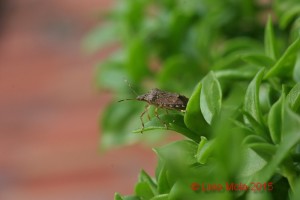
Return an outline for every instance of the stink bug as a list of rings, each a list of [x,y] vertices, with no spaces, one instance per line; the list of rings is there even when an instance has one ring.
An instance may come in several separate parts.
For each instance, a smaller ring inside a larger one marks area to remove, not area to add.
[[[119,102],[127,100],[132,100],[143,101],[147,103],[146,107],[145,105],[145,110],[141,113],[140,117],[142,125],[142,131],[140,132],[143,132],[144,126],[143,118],[144,114],[148,112],[148,109],[150,105],[156,106],[155,111],[155,116],[161,121],[162,121],[166,128],[167,128],[167,124],[161,120],[159,116],[158,115],[158,108],[162,108],[168,110],[176,110],[184,112],[186,109],[187,104],[189,99],[186,97],[180,94],[163,91],[156,88],[155,89],[151,89],[148,93],[141,95],[138,96],[134,99],[128,99],[120,100]],[[148,118],[150,121],[149,113],[148,115],[147,114]]]

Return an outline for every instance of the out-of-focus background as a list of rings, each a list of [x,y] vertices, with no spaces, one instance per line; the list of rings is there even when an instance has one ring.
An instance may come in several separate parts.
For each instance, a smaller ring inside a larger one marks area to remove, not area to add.
[[[138,145],[116,149],[100,154],[98,150],[99,136],[99,115],[110,99],[110,95],[106,93],[99,93],[93,85],[94,68],[95,64],[105,58],[113,49],[108,49],[92,55],[85,54],[82,50],[82,39],[96,23],[102,23],[97,11],[109,9],[113,4],[113,0],[90,0],[82,1],[60,0],[43,1],[39,0],[1,0],[0,7],[0,131],[0,200],[7,200],[61,200],[94,200],[108,200],[113,199],[113,193],[117,191],[123,194],[131,194],[139,172],[142,167],[153,176],[155,167],[156,158],[151,149]]]

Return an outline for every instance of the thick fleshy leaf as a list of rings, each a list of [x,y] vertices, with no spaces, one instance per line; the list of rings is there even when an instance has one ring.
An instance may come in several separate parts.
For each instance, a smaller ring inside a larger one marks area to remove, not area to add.
[[[270,70],[266,73],[265,78],[270,78],[276,76],[280,74],[285,75],[289,72],[290,68],[289,66],[287,67],[286,63],[287,63],[296,56],[300,48],[300,37],[298,37],[297,40],[292,43],[287,49],[284,53],[278,60]],[[292,65],[291,65],[292,67],[294,66]]]
[[[158,81],[159,85],[162,89],[171,90],[175,88],[179,91],[183,92],[190,92],[190,88],[191,90],[197,83],[198,78],[201,73],[198,66],[194,63],[187,59],[182,56],[173,56],[164,61],[164,62],[158,75]],[[185,84],[181,84],[183,80]],[[182,67],[185,66],[184,68]]]
[[[154,197],[153,191],[152,191],[150,186],[149,183],[145,182],[140,182],[136,184],[135,189],[135,194],[141,198],[144,199],[148,200],[152,198],[153,197]]]
[[[243,141],[244,144],[247,145],[254,143],[267,143],[267,139],[266,141],[263,137],[256,135],[248,135]]]
[[[223,183],[220,179],[199,179],[194,183],[198,183],[200,187],[198,191],[193,191],[191,188],[191,183],[193,183],[189,181],[193,178],[191,178],[186,180],[181,180],[177,182],[176,183],[173,187],[169,194],[170,200],[213,200],[211,199],[220,200],[232,200],[233,198],[231,192],[225,191],[224,187],[223,190],[219,191],[202,191],[201,185],[199,183],[207,184],[211,183],[223,185],[225,188],[225,183]]]
[[[119,193],[115,193],[114,198],[114,200],[140,200],[142,199],[136,196],[124,196],[122,197]]]
[[[275,43],[274,34],[272,23],[272,19],[270,15],[268,18],[268,21],[265,28],[265,34],[264,38],[265,52],[267,56],[273,59],[277,58],[276,57],[276,47]]]
[[[247,62],[251,64],[256,65],[262,67],[266,67],[268,68],[274,65],[275,61],[269,57],[266,56],[261,54],[250,54],[243,56],[242,59]]]
[[[208,124],[211,124],[213,120],[219,113],[221,109],[222,97],[222,93],[220,84],[214,73],[211,71],[208,75],[203,78],[202,83],[202,87],[200,97],[200,107],[204,118]]]
[[[118,32],[118,26],[115,24],[111,23],[107,23],[105,24],[101,24],[101,25],[97,27],[88,34],[84,40],[83,43],[84,48],[89,52],[94,52],[112,43],[117,43],[122,38],[118,37],[117,38]]]
[[[146,183],[147,183],[147,184],[150,189],[152,194],[155,195],[157,194],[157,186],[149,175],[143,170],[142,170],[139,175],[139,182]]]
[[[151,200],[169,200],[169,195],[167,194],[160,194],[162,195],[158,195],[152,198]]]
[[[240,169],[238,172],[238,176],[241,177],[250,177],[252,176],[263,168],[267,163],[267,162],[263,159],[253,150],[249,148],[248,148],[244,151],[243,152],[243,160],[241,163]]]
[[[213,151],[215,143],[215,140],[213,139],[209,141],[204,137],[201,137],[201,140],[198,147],[197,154],[195,156],[197,160],[200,164],[205,164]]]
[[[300,83],[297,83],[291,90],[287,96],[287,101],[291,107],[295,112],[299,109],[300,105]]]
[[[224,41],[224,51],[223,51],[225,55],[231,54],[233,53],[242,51],[246,49],[257,50],[259,50],[263,48],[263,47],[259,41],[249,37],[236,37]]]
[[[251,148],[251,150],[255,151],[261,158],[264,158],[264,160],[268,161],[273,154],[275,153],[276,149],[276,147],[268,142],[265,138],[262,137],[257,135],[248,135],[248,136],[244,138],[243,143],[246,147]]]
[[[244,110],[248,113],[260,124],[264,124],[263,120],[262,113],[259,103],[259,90],[262,79],[264,75],[264,69],[261,69],[256,75],[249,85],[246,92],[244,103]]]
[[[292,194],[290,199],[293,200],[299,200],[300,198],[300,180],[299,178],[295,184],[294,190]]]
[[[101,148],[105,149],[116,145],[132,143],[133,141],[137,140],[137,136],[133,134],[128,134],[136,127],[140,124],[139,117],[140,114],[137,112],[141,110],[141,105],[132,102],[127,104],[114,102],[107,107],[104,113],[101,121],[101,125],[103,130],[101,137]]]
[[[170,189],[172,188],[172,184],[168,179],[167,173],[167,169],[165,165],[165,163],[161,170],[159,174],[157,183],[158,185],[158,193],[160,194],[169,193]]]
[[[96,74],[97,72],[97,79],[95,80],[96,86],[100,88],[101,89],[105,89],[109,88],[112,90],[118,91],[122,91],[123,90],[125,85],[123,80],[126,75],[123,69],[117,66],[115,66],[119,64],[115,64],[110,62],[111,63],[107,63],[108,64],[106,68],[106,64],[102,64],[101,68],[98,68]]]
[[[247,66],[246,67],[242,67],[235,69],[227,69],[216,71],[215,72],[216,77],[221,80],[221,79],[230,80],[251,80],[255,75],[259,69],[260,68],[255,67],[251,67]]]
[[[300,81],[300,53],[298,53],[294,69],[293,73],[293,77],[295,81],[299,83]]]
[[[243,111],[242,112],[244,116],[244,118],[246,122],[247,123],[251,125],[251,127],[250,132],[253,128],[254,132],[254,134],[264,137],[266,139],[268,139],[267,130],[267,128],[262,125],[258,122],[257,121],[254,117],[247,112]],[[241,125],[240,127],[242,127]]]
[[[285,12],[284,13],[284,14],[280,19],[279,23],[280,27],[284,29],[285,28],[289,25],[295,16],[299,15],[300,11],[300,7],[297,1],[295,1],[295,4],[289,4],[289,7],[286,8],[289,9]]]
[[[115,193],[114,198],[114,200],[123,200],[123,199],[119,193]]]
[[[272,140],[275,144],[279,144],[281,139],[281,132],[285,130],[282,130],[282,120],[283,114],[284,96],[282,95],[278,101],[274,104],[273,105],[270,110],[268,120],[268,124],[270,132],[270,135]]]
[[[178,166],[182,165],[189,166],[197,162],[195,156],[195,155],[197,151],[197,145],[195,142],[187,140],[183,140],[179,141],[173,142],[162,147],[156,148],[154,149],[157,153],[161,159],[162,159],[167,162],[166,163],[171,165],[176,163]]]
[[[142,200],[140,197],[136,196],[127,196],[123,197],[123,200]]]
[[[254,150],[259,156],[263,158],[267,161],[273,156],[276,151],[276,146],[273,145],[268,143],[250,143],[252,144],[248,144],[248,147]]]
[[[286,105],[284,108],[283,124],[283,128],[284,132],[282,135],[281,142],[278,146],[276,153],[274,155],[267,165],[258,173],[254,176],[253,181],[262,182],[268,181],[274,173],[278,167],[278,166],[288,155],[290,151],[300,140],[300,131],[299,127],[300,123],[300,116],[295,113]]]
[[[273,199],[270,193],[270,191],[262,189],[261,191],[257,190],[259,191],[249,191],[246,196],[246,200],[271,200]],[[258,188],[261,186],[257,185]],[[262,185],[261,183],[262,187],[264,187],[263,184]],[[254,188],[256,187],[254,186],[253,186]]]
[[[97,87],[101,89],[109,89],[118,92],[118,94],[123,93],[125,92],[123,91],[128,91],[128,85],[124,83],[124,79],[128,77],[125,70],[124,69],[124,65],[123,52],[117,52],[114,57],[107,61],[100,64],[97,68],[95,72],[96,77],[95,77],[94,81]]]
[[[192,130],[196,132],[199,136],[201,135],[205,135],[209,134],[207,133],[209,126],[205,120],[204,119],[200,109],[200,96],[202,85],[201,81],[196,87],[194,91],[189,99],[184,117],[184,121],[187,127]]]
[[[272,89],[270,85],[267,83],[263,84],[261,84],[259,91],[259,97],[260,107],[263,115],[267,114],[269,111],[271,107],[271,98],[269,97],[272,97],[272,92],[271,94]]]
[[[127,51],[128,53],[125,68],[126,66],[126,70],[130,77],[133,81],[138,83],[139,82],[148,74],[149,74],[148,61],[148,57],[147,48],[143,42],[142,40],[137,38],[131,42]]]

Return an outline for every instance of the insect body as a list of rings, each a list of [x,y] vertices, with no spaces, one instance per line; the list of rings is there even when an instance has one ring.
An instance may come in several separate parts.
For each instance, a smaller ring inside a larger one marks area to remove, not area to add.
[[[125,99],[120,101],[129,100],[135,100],[147,102],[147,106],[146,104],[145,109],[141,114],[140,117],[142,124],[142,131],[140,132],[143,132],[144,126],[143,118],[144,114],[148,112],[148,109],[150,105],[156,106],[155,111],[155,116],[161,121],[162,121],[166,128],[167,128],[167,124],[161,120],[159,116],[158,115],[158,108],[160,108],[172,110],[185,111],[189,99],[186,97],[182,95],[174,93],[166,92],[156,88],[151,90],[147,93],[142,95],[140,95],[135,99]],[[148,119],[150,120],[149,113],[148,115]]]
[[[166,92],[156,88],[151,90],[149,90],[151,91],[143,95],[138,96],[136,99],[140,101],[144,101],[151,105],[153,105],[157,107],[168,109],[171,109],[183,111],[186,109],[186,106],[189,99],[186,97],[182,95],[174,93]]]

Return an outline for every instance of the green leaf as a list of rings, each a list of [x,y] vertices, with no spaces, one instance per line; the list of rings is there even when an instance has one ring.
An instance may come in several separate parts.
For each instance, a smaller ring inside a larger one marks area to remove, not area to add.
[[[265,139],[268,140],[269,138],[267,134],[268,134],[267,129],[266,127],[262,125],[258,122],[248,113],[244,111],[242,111],[242,112],[244,116],[245,121],[251,125],[252,129],[248,130],[253,132],[254,129],[254,134],[261,136]],[[245,127],[244,129],[246,130]],[[242,127],[241,125],[240,127]]]
[[[269,68],[275,64],[275,61],[269,57],[261,54],[257,54],[253,53],[251,54],[249,54],[242,56],[242,59],[247,62],[251,64],[253,64],[261,67],[265,67]]]
[[[204,137],[201,137],[201,140],[198,147],[197,154],[195,155],[197,160],[200,164],[205,164],[213,151],[215,144],[215,140],[206,141],[208,140]]]
[[[204,191],[204,193],[201,189],[197,191],[193,191],[190,186],[191,184],[190,179],[182,180],[181,180],[177,182],[176,183],[172,189],[169,194],[169,199],[172,200],[223,200],[232,200],[233,198],[232,194],[229,192],[223,190],[219,191]],[[219,179],[203,179],[198,179],[198,183],[205,183],[203,184],[213,183],[218,184],[225,185],[225,182],[220,181],[220,177]]]
[[[300,105],[300,83],[297,83],[291,90],[287,96],[287,101],[291,107],[295,112],[299,109]]]
[[[87,35],[83,42],[84,49],[88,51],[89,52],[94,52],[112,43],[117,43],[122,38],[118,37],[117,38],[118,31],[118,27],[113,23],[109,23],[105,24],[102,24],[99,26],[95,28]]]
[[[267,139],[266,141],[263,137],[256,135],[249,135],[246,137],[245,138],[243,142],[246,146],[247,145],[254,143],[267,143]]]
[[[151,177],[143,170],[142,169],[139,175],[139,181],[142,182],[147,182],[151,184],[155,189],[156,185],[153,181]]]
[[[267,56],[273,59],[276,59],[276,47],[275,43],[274,34],[272,23],[272,19],[270,15],[269,14],[268,19],[265,29],[264,44],[265,42],[265,52]]]
[[[219,79],[237,80],[251,80],[255,75],[259,69],[260,68],[254,67],[244,66],[246,67],[242,67],[234,69],[227,69],[216,71],[215,72],[216,77]]]
[[[127,52],[128,52],[126,63],[126,68],[127,72],[131,78],[133,80],[138,83],[148,74],[151,72],[149,72],[148,63],[148,55],[147,51],[148,51],[146,46],[142,40],[138,38],[135,39],[130,42]]]
[[[170,190],[172,186],[172,184],[168,179],[167,173],[167,169],[165,165],[166,164],[164,164],[159,174],[158,179],[158,193],[161,194],[168,193]]]
[[[135,194],[141,198],[147,200],[148,200],[155,196],[154,195],[150,187],[149,183],[145,182],[140,182],[136,184],[135,189]]]
[[[135,196],[126,196],[122,197],[119,193],[115,193],[114,198],[114,200],[141,200],[139,197]]]
[[[140,197],[136,196],[127,196],[123,197],[123,200],[142,200]]]
[[[252,149],[259,155],[267,161],[273,156],[276,151],[276,147],[274,145],[267,143],[250,143],[252,144],[248,144],[248,147]]]
[[[230,69],[234,68],[234,69],[240,66],[241,62],[241,55],[240,53],[236,53],[234,54],[226,55],[226,57],[222,57],[222,59],[216,59],[215,63],[213,63],[213,66],[209,67],[213,70],[219,70]]]
[[[196,163],[197,163],[195,157],[197,150],[197,145],[195,142],[187,140],[183,140],[179,141],[173,142],[162,147],[156,148],[154,149],[162,160],[166,162],[167,166],[171,166],[175,168],[181,165],[188,166],[190,166]]]
[[[300,53],[298,53],[294,69],[293,73],[293,77],[295,81],[299,83],[300,81]]]
[[[290,24],[294,17],[296,17],[300,12],[300,6],[297,4],[293,4],[289,7],[288,8],[284,14],[280,19],[279,23],[280,27],[284,29],[285,28]]]
[[[260,86],[264,73],[264,69],[261,69],[256,75],[249,85],[247,89],[244,101],[244,110],[252,116],[259,124],[263,125],[264,123],[262,115],[262,112],[259,103],[259,90]]]
[[[247,50],[252,49],[250,50],[256,51],[263,48],[261,47],[263,47],[259,41],[254,39],[255,38],[247,37],[234,37],[236,38],[229,39],[224,41],[224,50],[222,51],[224,54],[220,56],[222,56],[227,55],[235,53],[242,52],[245,50]]]
[[[246,149],[246,150],[242,152],[243,154],[243,159],[240,163],[240,169],[238,172],[238,177],[244,178],[246,181],[246,177],[250,177],[261,170],[267,163],[264,159],[263,159],[253,150],[249,148]]]
[[[182,134],[183,135],[195,141],[199,141],[199,139],[200,139],[198,135],[189,129],[188,129],[184,123],[184,119],[183,115],[179,114],[161,114],[163,115],[159,115],[160,120],[156,117],[153,117],[150,122],[145,123],[145,125],[144,129],[141,128],[134,131],[133,132],[135,133],[144,132],[152,130],[172,130]],[[165,123],[167,126],[167,127],[163,124]]]
[[[157,196],[156,196],[151,199],[152,200],[169,200],[169,195],[167,194],[162,194]]]
[[[143,20],[145,19],[145,13],[146,6],[148,2],[143,0],[136,0],[132,1],[125,1],[124,3],[121,1],[118,3],[123,6],[123,12],[121,16],[120,17],[120,22],[122,22],[122,24],[126,25],[130,32],[128,33],[134,34],[134,33],[141,28]],[[116,12],[121,11],[122,13],[122,10],[117,10]]]
[[[273,145],[269,143],[263,137],[255,135],[248,135],[245,139],[244,137],[243,143],[246,147],[251,148],[251,150],[255,151],[260,157],[267,161],[271,158],[271,157],[276,151],[276,146]]]
[[[157,186],[149,175],[143,170],[140,173],[139,178],[139,182],[147,183],[147,184],[151,190],[152,194],[155,195],[157,194]]]
[[[272,87],[267,83],[263,83],[265,84],[261,84],[259,91],[259,95],[260,107],[263,115],[267,114],[269,111],[271,107],[271,96],[273,99],[273,96],[271,92],[272,91]]]
[[[300,198],[300,179],[298,179],[295,184],[295,188],[292,194],[290,199],[293,200],[299,200]]]
[[[123,67],[122,60],[118,60],[114,59],[115,60],[110,60],[103,63],[96,69],[96,76],[95,80],[96,86],[100,88],[101,89],[108,89],[116,91],[119,93],[126,91],[127,91],[128,86],[124,83],[124,78],[128,77]]]
[[[290,151],[300,140],[300,131],[299,127],[300,121],[300,116],[295,113],[286,105],[284,109],[283,126],[282,130],[284,130],[284,133],[282,134],[281,143],[279,144],[276,152],[272,158],[266,166],[258,173],[254,176],[253,181],[262,182],[268,181],[274,173],[278,167],[279,164],[285,159],[286,159]]]
[[[121,197],[119,193],[115,193],[114,198],[114,200],[123,200],[123,198]]]
[[[287,49],[284,53],[274,65],[266,74],[264,78],[270,78],[282,74],[280,75],[285,75],[289,71],[290,67],[289,69],[286,64],[290,61],[290,59],[294,58],[298,52],[300,48],[300,37],[298,37],[297,40],[292,43]]]
[[[246,200],[272,200],[272,195],[271,197],[270,191],[258,191],[260,192],[249,191],[246,196]]]
[[[162,67],[159,74],[157,75],[157,79],[159,84],[161,88],[168,90],[172,90],[176,89],[178,91],[186,91],[190,88],[195,87],[193,86],[197,83],[197,79],[199,76],[200,72],[199,67],[186,58],[181,55],[176,55],[169,57],[162,65]],[[186,84],[182,84],[183,81]]]
[[[268,122],[270,133],[271,138],[275,144],[279,144],[281,139],[282,127],[282,122],[284,103],[284,95],[282,95],[278,101],[272,106],[269,113]]]
[[[173,10],[173,11],[169,13],[169,21],[167,28],[168,28],[167,33],[168,33],[167,38],[169,50],[173,53],[174,55],[177,49],[175,48],[180,48],[178,45],[178,41],[185,38],[184,37],[185,35],[189,26],[192,17],[189,13],[189,15],[185,15],[177,10]]]
[[[184,117],[184,121],[187,127],[191,130],[192,130],[200,136],[201,135],[205,135],[209,134],[205,131],[208,131],[208,125],[204,119],[200,109],[200,96],[202,84],[203,83],[199,82],[196,87],[189,100],[187,106],[186,111]]]
[[[208,74],[208,75],[203,78],[202,83],[202,87],[200,97],[200,107],[204,118],[208,124],[211,124],[213,120],[219,113],[221,109],[222,97],[222,93],[220,84],[215,75],[212,71]]]
[[[139,115],[138,111],[141,109],[141,105],[132,102],[124,103],[113,102],[108,106],[104,112],[102,117],[101,124],[103,131],[101,137],[101,147],[105,149],[110,147],[116,145],[131,143],[138,138],[133,134],[128,134],[136,127],[140,124]]]

